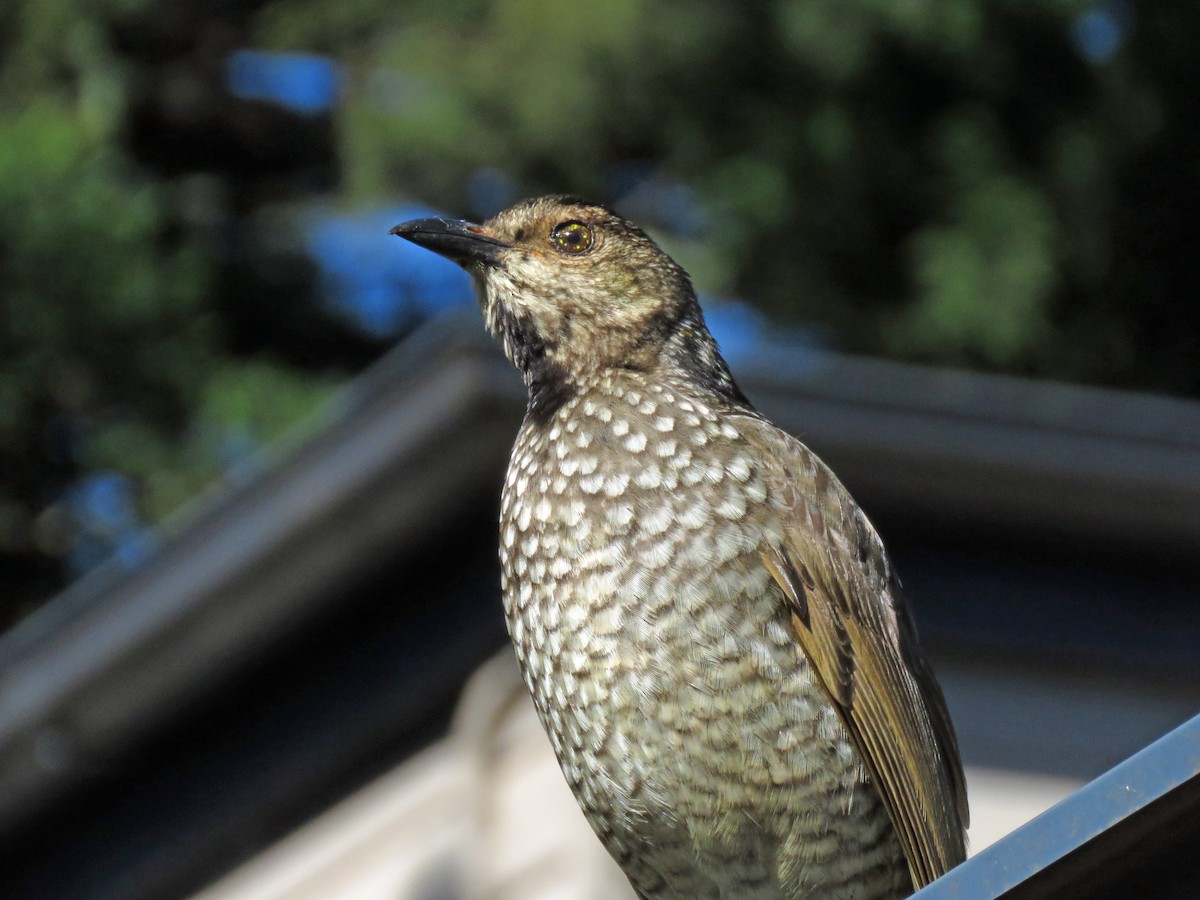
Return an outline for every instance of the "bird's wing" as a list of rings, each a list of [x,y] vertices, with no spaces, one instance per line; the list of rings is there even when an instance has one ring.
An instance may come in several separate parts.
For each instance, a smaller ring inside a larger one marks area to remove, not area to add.
[[[966,790],[954,731],[941,691],[921,651],[913,622],[882,544],[873,527],[832,472],[802,444],[764,421],[748,416],[738,422],[741,431],[767,461],[770,490],[781,503],[784,516],[782,544],[763,554],[764,563],[793,604],[793,620],[800,643],[849,731],[883,799],[904,850],[915,888],[920,888],[963,860],[968,812]]]

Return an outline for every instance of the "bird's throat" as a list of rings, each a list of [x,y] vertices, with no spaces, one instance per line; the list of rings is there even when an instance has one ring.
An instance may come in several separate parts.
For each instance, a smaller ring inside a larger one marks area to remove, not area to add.
[[[527,387],[529,402],[525,418],[538,425],[544,425],[552,419],[556,411],[576,393],[575,383],[567,367],[554,357],[557,343],[550,341],[539,331],[532,317],[515,312],[503,304],[493,300],[491,308],[485,311],[489,329],[500,342],[507,357],[521,373]]]

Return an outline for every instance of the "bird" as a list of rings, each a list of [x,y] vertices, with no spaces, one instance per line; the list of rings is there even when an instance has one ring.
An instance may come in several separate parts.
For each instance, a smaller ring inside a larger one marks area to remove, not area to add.
[[[954,727],[891,562],[873,525],[829,467],[801,442],[766,420],[739,389],[706,324],[689,276],[645,231],[604,205],[554,194],[522,201],[482,223],[430,217],[396,225],[390,232],[450,259],[470,273],[485,324],[523,378],[529,398],[502,487],[499,541],[503,606],[522,675],[565,777],[584,815],[641,900],[677,898],[889,898],[909,895],[965,859],[968,799]]]

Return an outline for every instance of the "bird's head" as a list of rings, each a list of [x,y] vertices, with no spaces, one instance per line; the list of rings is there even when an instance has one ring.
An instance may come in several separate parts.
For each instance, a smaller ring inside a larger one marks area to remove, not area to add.
[[[707,380],[736,392],[704,324],[688,274],[639,228],[603,206],[571,197],[549,196],[520,202],[480,225],[438,218],[411,221],[395,226],[391,232],[453,260],[473,275],[484,320],[533,390],[550,383],[577,382],[606,369],[654,370],[669,356],[686,369],[693,369]]]

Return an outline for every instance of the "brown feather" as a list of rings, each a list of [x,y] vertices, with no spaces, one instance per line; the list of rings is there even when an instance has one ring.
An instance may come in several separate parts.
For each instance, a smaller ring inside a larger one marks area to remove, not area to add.
[[[775,461],[772,486],[788,511],[783,544],[763,556],[764,564],[795,607],[793,619],[798,639],[850,733],[887,808],[905,852],[915,888],[924,886],[964,859],[967,799],[956,740],[944,699],[918,644],[916,632],[881,542],[843,485],[805,446],[764,422],[746,417],[741,431],[763,451],[762,458]]]

